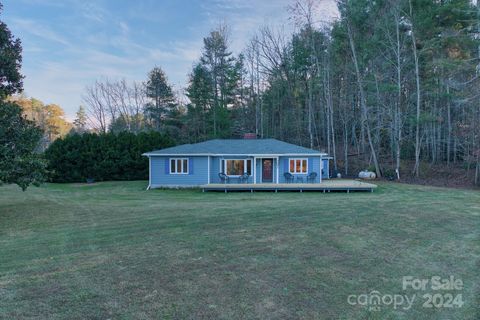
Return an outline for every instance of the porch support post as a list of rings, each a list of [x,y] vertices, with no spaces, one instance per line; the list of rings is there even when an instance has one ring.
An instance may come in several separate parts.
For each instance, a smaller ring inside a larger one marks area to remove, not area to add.
[[[207,170],[208,176],[208,180],[207,180],[208,182],[206,183],[210,184],[211,180],[210,168],[211,162],[210,164],[211,160],[211,158],[209,155],[208,157]]]
[[[253,179],[255,185],[256,183],[256,165],[257,159],[255,156],[253,159],[253,169],[254,181]]]
[[[320,166],[319,179],[319,183],[323,182],[322,181],[322,175],[323,163],[322,156],[320,156]]]
[[[279,184],[279,157],[276,157],[276,164],[277,162],[276,167],[276,183]]]

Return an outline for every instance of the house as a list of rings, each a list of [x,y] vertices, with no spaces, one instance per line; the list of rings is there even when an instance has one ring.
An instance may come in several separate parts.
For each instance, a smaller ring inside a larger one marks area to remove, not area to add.
[[[195,187],[208,184],[228,183],[275,184],[291,182],[310,183],[320,183],[329,176],[328,158],[327,154],[311,149],[273,139],[215,139],[193,144],[186,144],[154,151],[143,154],[149,158],[149,188],[168,187]]]

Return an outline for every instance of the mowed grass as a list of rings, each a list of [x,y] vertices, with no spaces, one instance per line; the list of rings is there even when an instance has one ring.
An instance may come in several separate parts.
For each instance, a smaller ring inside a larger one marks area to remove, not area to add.
[[[145,190],[146,182],[108,182],[93,185],[73,184],[49,184],[23,193],[15,186],[0,186],[0,319],[351,319],[478,319],[480,299],[480,192],[471,190],[458,190],[382,183],[374,193],[205,193],[195,190]],[[422,295],[433,291],[402,290],[402,277],[429,278],[436,275],[447,279],[451,275],[463,281],[463,290],[441,292],[460,293],[465,303],[461,308],[424,308]],[[383,304],[379,310],[347,303],[348,296],[369,293],[374,290],[387,294],[418,294],[410,310]]]

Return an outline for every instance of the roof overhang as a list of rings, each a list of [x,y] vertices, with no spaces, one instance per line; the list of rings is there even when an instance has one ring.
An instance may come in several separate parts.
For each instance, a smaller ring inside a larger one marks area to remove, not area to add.
[[[151,157],[152,156],[213,156],[217,157],[232,156],[236,156],[259,157],[270,157],[301,156],[318,156],[323,157],[329,155],[325,153],[296,153],[274,154],[225,154],[203,153],[198,153],[192,154],[184,153],[172,154],[150,153],[144,153],[143,156]]]

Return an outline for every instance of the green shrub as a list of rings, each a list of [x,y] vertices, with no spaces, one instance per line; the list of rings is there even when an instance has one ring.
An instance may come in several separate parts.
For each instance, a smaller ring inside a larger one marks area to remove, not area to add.
[[[383,170],[383,177],[389,180],[395,180],[396,178],[396,173],[394,169],[388,168]]]

